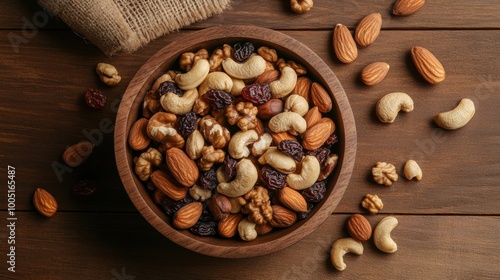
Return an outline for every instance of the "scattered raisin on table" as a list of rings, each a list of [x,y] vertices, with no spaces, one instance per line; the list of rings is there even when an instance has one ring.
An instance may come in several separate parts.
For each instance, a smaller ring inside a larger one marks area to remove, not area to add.
[[[237,160],[233,158],[228,155],[226,155],[223,162],[224,166],[224,170],[225,174],[228,179],[228,181],[232,181],[236,176],[236,165],[238,162]]]
[[[325,181],[319,181],[314,184],[310,187],[302,191],[302,195],[305,199],[307,202],[311,202],[316,203],[320,201],[324,198],[326,191],[326,185]]]
[[[79,196],[88,196],[92,195],[98,191],[99,189],[99,185],[96,180],[85,179],[78,181],[72,188],[72,193]]]
[[[101,91],[94,89],[88,89],[85,94],[85,101],[87,105],[94,109],[100,110],[101,109],[105,107],[107,98],[106,97]]]
[[[203,96],[204,101],[208,103],[213,109],[217,109],[219,110],[227,108],[232,102],[234,97],[230,94],[224,91],[215,89],[210,89],[212,90],[207,91]]]
[[[179,132],[184,139],[187,139],[190,134],[196,129],[198,117],[197,117],[196,113],[192,112],[189,112],[179,118]]]
[[[330,154],[331,152],[328,148],[322,147],[323,148],[319,148],[313,151],[309,151],[308,150],[307,155],[311,155],[315,156],[318,160],[320,164],[320,166],[323,166],[324,163]]]
[[[269,84],[259,84],[255,83],[244,87],[241,92],[241,96],[247,101],[252,102],[252,104],[257,105],[261,105],[265,103],[271,99],[271,92]]]
[[[266,165],[266,166],[262,167],[261,172],[261,176],[263,181],[269,189],[274,190],[283,188],[286,184],[286,174],[284,174],[278,171],[271,167]]]
[[[183,96],[183,92],[175,82],[171,81],[166,81],[162,83],[161,83],[159,87],[156,92],[157,95],[161,97],[169,92],[171,92],[179,96]]]
[[[251,56],[251,55],[255,50],[255,49],[254,45],[250,42],[238,42],[233,45],[233,54],[236,60],[240,62],[242,62]]]
[[[277,149],[287,155],[291,157],[298,162],[302,161],[303,153],[303,148],[301,144],[298,141],[294,140],[283,140],[278,144]]]
[[[218,185],[218,180],[217,182],[215,167],[213,166],[212,168],[207,171],[200,171],[200,173],[198,181],[201,187],[205,189],[212,190]]]

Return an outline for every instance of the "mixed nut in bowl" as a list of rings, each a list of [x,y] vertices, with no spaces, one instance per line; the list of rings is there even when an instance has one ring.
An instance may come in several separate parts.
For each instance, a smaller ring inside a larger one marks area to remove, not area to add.
[[[150,224],[172,241],[186,248],[207,255],[230,258],[239,258],[263,255],[285,248],[297,242],[318,228],[331,214],[341,199],[349,181],[354,163],[356,148],[356,133],[353,115],[343,88],[331,70],[316,54],[303,44],[280,32],[253,26],[221,26],[194,32],[164,47],[142,66],[130,83],[120,104],[115,125],[115,153],[118,170],[127,193],[138,210]]]

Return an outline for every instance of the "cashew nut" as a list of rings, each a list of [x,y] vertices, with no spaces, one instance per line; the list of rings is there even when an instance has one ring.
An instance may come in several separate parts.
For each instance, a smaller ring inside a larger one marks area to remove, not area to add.
[[[269,84],[272,98],[281,98],[286,96],[294,90],[297,80],[297,74],[294,69],[288,66],[286,66],[281,70],[281,74],[279,79],[274,81]]]
[[[239,222],[238,227],[239,236],[240,236],[242,240],[246,241],[250,241],[255,239],[257,237],[257,233],[255,229],[256,225],[256,224],[248,220],[248,218],[244,218]]]
[[[404,173],[407,180],[411,180],[414,178],[418,179],[416,180],[421,180],[422,176],[422,171],[418,164],[413,160],[408,160],[405,165],[404,168]]]
[[[306,115],[309,110],[309,105],[307,100],[303,97],[297,94],[291,94],[293,95],[288,96],[284,105],[284,112],[291,111],[291,112],[295,112],[302,116],[303,117]]]
[[[453,109],[449,111],[441,113],[435,116],[434,119],[437,125],[445,129],[454,130],[460,128],[464,126],[471,120],[475,113],[475,107],[473,101],[469,99],[462,99],[458,105]]]
[[[257,77],[265,71],[266,67],[266,61],[259,55],[254,54],[245,61],[246,62],[240,63],[235,61],[231,58],[227,58],[222,61],[222,65],[226,73],[230,76],[234,78],[245,80],[246,79],[252,79]]]
[[[361,242],[356,240],[352,238],[343,238],[338,240],[333,244],[330,255],[333,266],[340,271],[342,271],[347,267],[342,257],[347,253],[353,253],[359,255],[363,255],[363,246]]]
[[[176,94],[172,92],[168,92],[160,97],[160,102],[163,108],[168,112],[178,115],[183,115],[191,111],[194,104],[198,96],[198,92],[196,88],[192,88],[194,89],[187,90],[181,97]]]
[[[221,90],[226,92],[230,92],[233,86],[233,80],[226,73],[218,71],[216,71],[208,74],[204,81],[200,84],[198,92],[200,96],[204,95],[208,90],[213,89]]]
[[[397,251],[397,245],[391,237],[390,235],[392,230],[398,225],[398,220],[392,216],[388,216],[383,219],[379,222],[375,228],[373,235],[373,239],[375,244],[378,249],[386,253],[393,253]]]
[[[194,130],[188,137],[186,141],[186,152],[189,157],[194,160],[195,160],[201,157],[201,152],[204,146],[205,146],[205,142],[204,138],[202,134],[199,130]]]
[[[295,112],[283,112],[278,114],[271,118],[268,124],[269,128],[275,133],[282,132],[288,132],[293,135],[297,135],[303,133],[307,128],[307,124],[304,118],[299,114]]]
[[[248,130],[246,131],[239,131],[234,134],[229,143],[228,151],[231,156],[236,159],[239,159],[250,156],[250,150],[247,146],[257,141],[259,137],[255,130]]]
[[[236,177],[233,181],[220,183],[217,187],[218,192],[225,195],[229,197],[236,197],[241,196],[245,194],[252,189],[257,181],[258,177],[258,173],[257,169],[250,159],[241,159],[236,165]]]
[[[379,100],[376,106],[376,113],[380,121],[384,123],[390,123],[394,122],[394,121],[397,116],[399,111],[402,110],[405,112],[409,112],[413,111],[414,105],[413,101],[411,97],[405,93],[399,92],[394,92],[386,95]]]
[[[302,190],[307,188],[313,185],[317,180],[320,174],[321,168],[318,159],[314,156],[309,155],[304,157],[301,163],[301,169],[300,174],[290,174],[286,176],[286,181],[289,187],[296,190]]]
[[[183,90],[187,90],[195,88],[199,86],[204,80],[208,74],[210,69],[210,65],[207,59],[199,59],[194,63],[192,67],[188,72],[176,75],[175,81],[179,87]]]
[[[218,168],[217,167],[216,173],[216,177],[218,182],[220,183],[227,182],[229,180],[225,172],[224,167],[223,165]]]
[[[241,95],[242,90],[246,85],[244,81],[240,79],[232,78],[233,86],[230,91],[231,94],[235,96],[237,96]]]
[[[275,169],[282,173],[287,174],[293,173],[296,169],[296,164],[295,160],[291,157],[277,150],[277,147],[269,147],[266,151],[258,160],[261,165],[267,164],[271,166]]]

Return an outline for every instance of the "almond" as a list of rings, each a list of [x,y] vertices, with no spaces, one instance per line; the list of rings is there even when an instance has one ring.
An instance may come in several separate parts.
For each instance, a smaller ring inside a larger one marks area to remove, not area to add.
[[[280,132],[278,133],[273,133],[271,134],[273,141],[273,145],[277,146],[281,141],[286,140],[295,140],[296,142],[297,138],[296,137],[287,132]]]
[[[422,47],[416,46],[411,49],[411,53],[413,61],[418,71],[425,80],[431,84],[436,84],[443,81],[445,78],[445,70],[443,66],[435,56],[428,50]]]
[[[182,186],[179,186],[175,179],[163,170],[156,170],[151,174],[150,178],[156,188],[156,189],[160,191],[173,200],[178,201],[184,198],[187,194],[188,189]]]
[[[239,222],[243,219],[243,215],[241,213],[237,213],[235,214],[230,214],[227,218],[223,220],[218,223],[218,231],[219,235],[225,238],[230,238],[234,236],[236,234]]]
[[[62,157],[64,162],[69,166],[72,167],[77,167],[88,159],[92,152],[94,147],[94,144],[88,141],[82,141],[67,148],[64,152]]]
[[[148,135],[147,131],[147,127],[149,120],[145,118],[140,118],[142,119],[137,120],[132,127],[129,133],[128,142],[130,146],[133,150],[142,150],[148,147],[150,143],[151,138]]]
[[[267,120],[280,113],[283,112],[283,102],[281,99],[273,98],[271,99],[265,103],[257,106],[258,111],[257,115],[260,119]]]
[[[255,83],[264,84],[262,83],[268,84],[276,80],[280,77],[280,71],[276,70],[269,70],[267,71],[266,71],[260,75],[259,75],[255,81]]]
[[[363,69],[361,73],[361,78],[364,84],[369,85],[375,85],[381,82],[386,76],[390,68],[389,64],[388,64],[384,62],[375,62],[370,64]]]
[[[363,47],[366,47],[372,44],[377,38],[380,32],[382,24],[382,17],[380,13],[372,13],[363,18],[359,23],[355,31],[355,39],[358,44]]]
[[[297,218],[296,213],[290,210],[285,207],[278,205],[272,205],[273,213],[273,217],[271,221],[269,221],[269,225],[273,227],[288,227],[292,225],[296,222]]]
[[[358,56],[358,52],[357,47],[352,35],[349,30],[345,25],[341,24],[337,24],[334,30],[333,39],[333,44],[335,53],[337,57],[341,62],[346,63],[350,63],[354,61]]]
[[[335,130],[335,123],[331,119],[327,118],[322,118],[319,122],[310,128],[306,130],[306,131],[302,136],[302,145],[304,149],[312,151],[317,149],[321,147]]]
[[[319,111],[323,113],[325,113],[329,112],[332,108],[333,104],[332,105],[332,100],[329,94],[325,89],[325,88],[315,81],[311,86],[311,98],[314,105],[317,106]]]
[[[311,102],[310,91],[311,86],[312,82],[308,77],[299,77],[297,80],[294,90],[291,92],[297,94],[305,98],[309,103]]]
[[[393,14],[396,15],[400,16],[404,16],[412,14],[416,12],[421,8],[422,8],[425,3],[425,0],[397,0],[393,8]]]
[[[181,208],[174,214],[173,219],[173,224],[175,228],[182,229],[187,229],[195,225],[202,214],[203,208],[202,204],[199,202],[192,202],[187,204]]]
[[[190,158],[184,151],[178,148],[172,148],[166,151],[166,161],[169,168],[173,176],[181,185],[185,187],[189,187],[193,185],[197,180],[199,176],[199,170],[195,161]]]
[[[369,240],[372,234],[372,228],[368,220],[363,216],[359,214],[355,214],[350,217],[350,218],[347,223],[347,228],[351,236],[355,239],[361,242]]]
[[[53,196],[48,192],[45,190],[41,188],[37,188],[35,191],[33,198],[33,202],[34,206],[38,211],[38,212],[44,216],[48,217],[52,217],[56,212],[58,208],[58,206],[57,202]]]
[[[161,204],[167,196],[165,193],[158,189],[155,189],[153,195],[153,199],[157,204]],[[149,182],[151,182],[150,180]]]
[[[308,209],[306,200],[305,199],[299,192],[286,186],[279,190],[279,192],[278,197],[280,202],[286,207],[293,211],[301,213],[302,212],[307,212]]]
[[[309,128],[313,126],[318,122],[321,120],[322,116],[317,106],[315,106],[309,110],[304,117],[304,118],[306,121],[307,126],[305,127]]]
[[[266,234],[272,231],[273,229],[274,228],[267,223],[262,223],[264,224],[256,225],[255,229],[257,233],[259,236],[262,235]]]

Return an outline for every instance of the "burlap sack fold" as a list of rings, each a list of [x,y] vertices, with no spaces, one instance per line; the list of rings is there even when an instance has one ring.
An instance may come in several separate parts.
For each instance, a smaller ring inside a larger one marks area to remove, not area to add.
[[[110,56],[119,52],[133,52],[153,40],[197,21],[205,19],[221,12],[228,7],[231,0],[109,0],[40,0],[40,4],[47,8],[59,17],[71,28],[94,44],[105,53]]]

